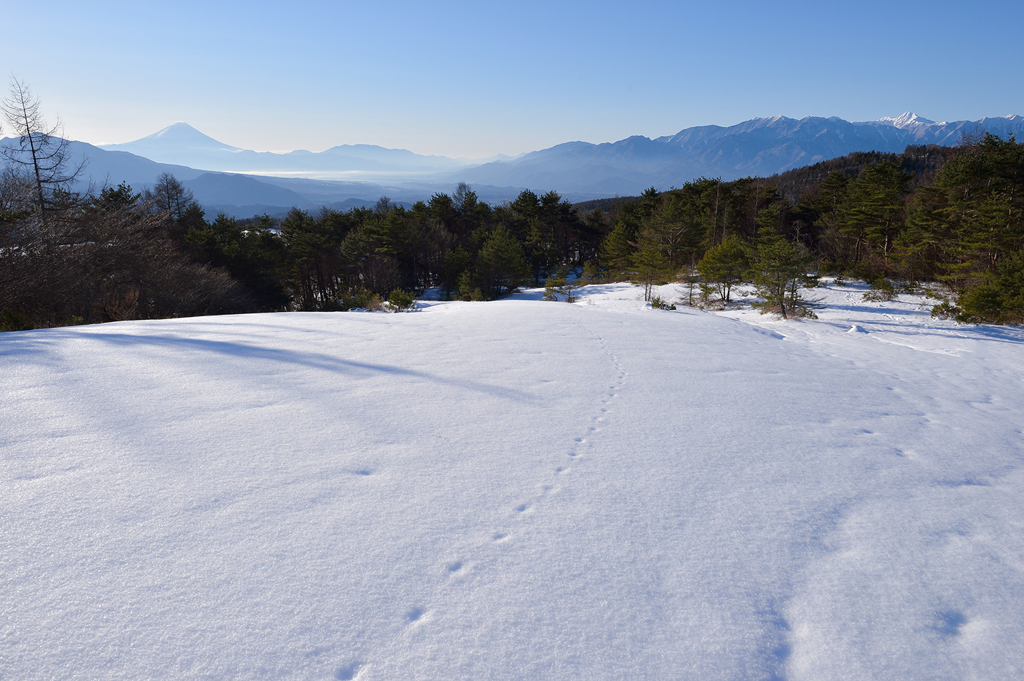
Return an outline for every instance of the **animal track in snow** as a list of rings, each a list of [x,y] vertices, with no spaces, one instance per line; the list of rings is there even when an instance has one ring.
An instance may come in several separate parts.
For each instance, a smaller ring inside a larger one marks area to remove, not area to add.
[[[447,567],[447,572],[452,573],[458,572],[462,569],[463,565],[462,561],[457,561],[450,563]]]
[[[423,608],[415,607],[409,610],[406,614],[406,620],[410,623],[414,623],[420,621],[424,616],[426,611]]]
[[[355,661],[337,669],[335,673],[335,679],[342,681],[350,681],[356,678],[357,674],[363,665],[360,661]]]
[[[944,636],[951,637],[959,636],[963,627],[967,624],[968,620],[962,613],[955,611],[940,613],[935,629]]]

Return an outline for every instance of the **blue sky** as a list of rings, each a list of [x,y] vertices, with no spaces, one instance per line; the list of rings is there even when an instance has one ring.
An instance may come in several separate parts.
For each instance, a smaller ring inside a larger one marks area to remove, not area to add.
[[[910,110],[933,120],[962,120],[1024,112],[1024,84],[1019,35],[1024,22],[1024,2],[878,2],[514,2],[290,2],[58,2],[37,5],[4,3],[0,69],[29,83],[48,116],[61,116],[69,137],[97,144],[132,141],[181,120],[230,145],[261,150],[323,149],[340,144],[369,143],[429,154],[470,157],[521,153],[572,140],[607,142],[638,134],[656,138],[695,125],[731,125],[757,116],[839,116],[848,120],[869,120]]]

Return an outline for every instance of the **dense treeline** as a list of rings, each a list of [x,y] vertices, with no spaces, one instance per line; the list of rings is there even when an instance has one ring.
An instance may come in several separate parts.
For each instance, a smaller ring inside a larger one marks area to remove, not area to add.
[[[600,264],[612,273],[623,273],[643,283],[673,279],[702,283],[701,296],[705,302],[718,288],[718,303],[728,302],[728,286],[742,279],[762,281],[769,275],[764,266],[780,257],[780,247],[790,252],[775,265],[792,271],[787,284],[778,283],[775,300],[760,286],[769,308],[785,313],[785,303],[804,309],[796,293],[806,271],[829,272],[866,280],[886,290],[932,282],[944,285],[950,297],[936,311],[963,321],[1021,323],[1024,317],[1024,145],[987,135],[965,140],[956,148],[910,147],[904,155],[856,154],[768,179],[743,179],[731,182],[702,178],[661,194],[650,190],[630,203],[619,205],[614,228],[602,245]],[[780,298],[782,288],[791,292],[788,299]]]
[[[831,174],[839,173],[852,177],[857,176],[863,169],[884,162],[895,163],[901,171],[909,176],[911,188],[932,182],[934,176],[951,156],[957,152],[957,147],[947,147],[936,145],[911,145],[903,153],[869,152],[856,152],[840,157],[797,168],[762,180],[765,184],[777,187],[781,194],[791,200],[798,200],[806,194],[813,196],[817,191],[817,187]]]
[[[314,215],[295,209],[282,221],[278,234],[280,255],[278,270],[280,284],[297,309],[335,309],[364,301],[367,295],[385,296],[397,288],[418,293],[437,286],[446,295],[471,299],[497,298],[530,281],[540,286],[558,268],[577,268],[595,259],[604,232],[579,217],[577,211],[553,191],[540,197],[527,190],[510,203],[495,208],[479,201],[475,193],[463,183],[451,196],[439,193],[407,210],[382,198],[372,210],[356,208],[344,213],[325,209]],[[235,223],[222,215],[210,228],[215,236]]]
[[[7,184],[0,187],[0,262],[4,275],[0,304],[8,328],[243,311],[302,310],[338,310],[379,305],[398,291],[420,294],[427,288],[439,288],[443,295],[475,301],[500,297],[529,282],[540,286],[559,269],[578,270],[587,262],[595,262],[607,224],[581,219],[576,209],[554,192],[539,196],[526,190],[514,201],[495,208],[481,202],[466,185],[406,209],[382,198],[373,209],[355,208],[346,212],[324,209],[315,214],[294,209],[280,222],[264,216],[242,221],[221,214],[210,221],[188,191],[172,176],[162,176],[153,189],[138,194],[125,185],[104,189],[98,197],[79,197],[55,188],[43,211],[33,199],[31,179],[8,168]]]
[[[67,193],[54,195],[44,213],[32,201],[26,210],[5,189],[29,189],[7,175],[0,193],[0,277],[0,323],[4,330],[140,318],[156,318],[244,311],[252,306],[249,297],[227,272],[198,263],[181,250],[168,233],[165,215],[152,210],[151,204],[125,186],[104,189],[99,196],[82,198]]]
[[[1024,322],[1024,146],[989,135],[965,139],[958,148],[909,147],[904,154],[857,153],[771,178],[730,181],[700,178],[663,193],[650,189],[638,197],[572,205],[553,192],[540,195],[527,191],[500,207],[482,203],[466,184],[404,209],[383,198],[372,209],[292,211],[282,221],[263,216],[241,221],[220,214],[211,220],[177,179],[166,175],[141,193],[123,185],[78,197],[65,189],[73,175],[63,164],[60,139],[38,128],[32,101],[20,90],[21,101],[5,109],[7,120],[21,136],[21,146],[8,148],[0,184],[0,329],[128,319],[271,310],[339,310],[401,302],[432,287],[447,297],[479,301],[504,296],[523,284],[548,285],[552,299],[589,279],[628,279],[642,284],[649,300],[657,282],[683,281],[688,304],[728,305],[733,285],[750,280],[758,287],[765,309],[788,315],[811,313],[798,291],[815,280],[808,273],[835,273],[870,281],[882,292],[930,281],[944,286],[948,297],[936,310],[964,321]]]

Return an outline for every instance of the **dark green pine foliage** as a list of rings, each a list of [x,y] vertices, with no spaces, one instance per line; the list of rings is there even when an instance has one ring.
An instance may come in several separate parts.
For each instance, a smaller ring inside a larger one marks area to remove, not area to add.
[[[672,267],[665,255],[665,250],[658,234],[648,228],[640,233],[636,249],[633,253],[630,260],[632,279],[643,287],[645,302],[651,302],[653,295],[653,287],[668,280],[672,274]]]
[[[764,300],[758,305],[763,313],[777,312],[784,318],[811,314],[810,309],[814,302],[802,299],[799,293],[800,286],[812,286],[816,284],[815,278],[806,275],[812,258],[805,251],[789,242],[781,235],[773,231],[765,230],[758,240],[755,262],[752,267],[754,283],[759,294]]]
[[[842,172],[835,171],[828,174],[817,189],[817,194],[809,190],[806,196],[802,198],[801,203],[805,212],[810,214],[812,223],[816,228],[818,249],[823,259],[838,266],[847,266],[853,259],[853,251],[842,233],[843,213],[850,182],[850,176]]]
[[[732,236],[726,238],[722,243],[708,250],[697,266],[698,271],[703,281],[715,287],[722,302],[727,305],[730,301],[731,288],[741,282],[747,274],[750,268],[750,258],[748,249],[739,238]]]
[[[635,201],[622,204],[614,227],[601,244],[599,251],[601,266],[613,272],[622,273],[628,272],[632,266],[633,255],[637,248],[643,221],[651,217],[660,203],[659,195],[654,187],[648,189]]]
[[[477,267],[479,284],[486,297],[495,298],[509,294],[528,280],[530,272],[523,247],[505,227],[498,227],[489,236],[480,250]]]
[[[701,211],[695,209],[693,198],[679,191],[672,191],[662,195],[660,203],[652,213],[641,221],[642,231],[659,244],[668,269],[678,272],[695,261],[700,250],[704,230],[701,221]]]
[[[957,315],[958,321],[975,323],[1020,324],[1024,323],[1024,252],[1019,251],[1000,258],[995,268],[985,276],[985,282],[966,291],[958,300],[960,311]]]
[[[852,255],[852,266],[856,267],[873,253],[879,255],[886,262],[905,223],[904,199],[909,190],[909,176],[903,173],[895,162],[886,161],[863,171],[850,185],[848,189],[838,229],[851,245]]]
[[[397,255],[404,223],[401,209],[392,210],[389,206],[379,206],[374,212],[346,235],[340,246],[345,275],[344,284],[348,290],[364,289],[382,296],[401,285],[401,274]]]
[[[212,223],[201,222],[190,225],[183,237],[191,255],[198,261],[214,267],[226,269],[233,279],[239,282],[254,300],[258,310],[282,310],[290,301],[290,297],[280,282],[279,271],[284,261],[285,251],[283,242],[273,229],[274,223],[267,215],[242,223],[221,213]]]
[[[314,219],[308,212],[293,208],[282,222],[281,233],[287,252],[283,267],[287,284],[293,299],[300,309],[311,310],[321,309],[339,299],[344,291],[343,284],[342,258],[339,246],[345,235],[364,215],[356,209],[345,215],[326,211],[318,219]]]
[[[949,271],[965,285],[972,285],[986,278],[986,273],[994,270],[1001,258],[1020,251],[1024,244],[1024,145],[1017,144],[1013,138],[1006,141],[987,134],[977,145],[969,146],[949,161],[937,178],[936,184],[946,195],[948,205],[943,212],[945,218],[952,226],[955,241]]]
[[[574,206],[553,191],[540,196],[525,190],[512,202],[496,210],[496,217],[524,247],[533,282],[537,286],[562,268],[575,270],[594,257],[605,231],[603,221],[599,224],[583,220]]]
[[[1006,140],[987,134],[975,143],[968,141],[936,176],[935,189],[923,194],[928,199],[914,215],[914,225],[919,233],[919,240],[910,246],[926,243],[939,253],[941,276],[959,295],[957,317],[960,321],[1006,323],[1024,320],[1024,215],[1024,147],[1012,138]]]

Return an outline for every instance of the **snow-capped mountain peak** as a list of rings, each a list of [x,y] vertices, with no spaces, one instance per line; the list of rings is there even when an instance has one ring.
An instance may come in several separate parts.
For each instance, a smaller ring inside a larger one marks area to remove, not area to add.
[[[927,125],[934,124],[935,121],[923,118],[912,112],[906,112],[896,117],[885,117],[878,119],[878,122],[892,124],[895,128],[904,129],[917,125]]]
[[[131,142],[119,144],[102,145],[103,149],[139,153],[144,156],[155,151],[180,150],[226,152],[239,152],[241,149],[223,143],[199,131],[187,123],[177,122],[153,134]]]

